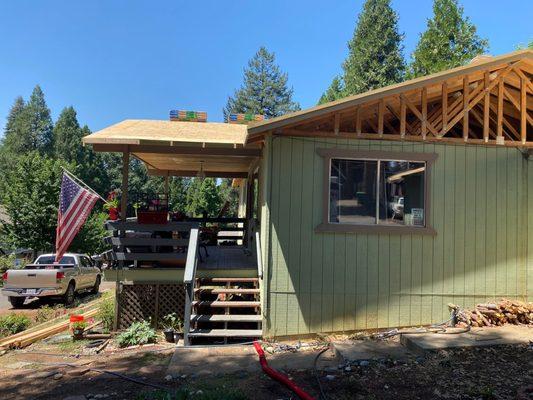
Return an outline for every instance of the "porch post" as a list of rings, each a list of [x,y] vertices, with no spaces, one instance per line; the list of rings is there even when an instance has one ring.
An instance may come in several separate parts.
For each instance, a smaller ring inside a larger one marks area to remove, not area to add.
[[[126,222],[127,214],[128,181],[129,173],[129,148],[127,145],[122,158],[123,166],[122,164],[121,203],[120,214],[122,222]],[[119,304],[119,297],[122,290],[122,285],[119,279],[119,271],[124,269],[124,261],[118,261],[118,268],[116,272],[115,299],[115,317],[113,330],[117,331],[119,328],[120,309]],[[119,231],[119,236],[124,237],[125,235],[125,231]],[[119,251],[125,251],[122,247]]]

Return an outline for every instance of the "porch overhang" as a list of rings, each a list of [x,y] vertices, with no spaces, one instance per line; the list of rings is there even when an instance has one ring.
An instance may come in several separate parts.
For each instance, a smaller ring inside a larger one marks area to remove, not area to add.
[[[83,138],[83,143],[91,146],[96,152],[114,152],[129,153],[144,163],[149,175],[162,176],[195,176],[201,168],[207,177],[214,177],[241,178],[246,177],[252,164],[261,154],[261,146],[257,144],[246,144],[247,130],[245,125],[218,123],[189,122],[146,120],[126,120]]]

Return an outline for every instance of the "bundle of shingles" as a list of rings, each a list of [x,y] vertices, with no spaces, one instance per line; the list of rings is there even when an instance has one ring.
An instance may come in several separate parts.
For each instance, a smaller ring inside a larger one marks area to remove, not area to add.
[[[500,326],[507,323],[514,324],[533,324],[533,302],[524,302],[516,300],[502,299],[497,303],[488,303],[478,304],[472,309],[467,310],[453,304],[449,304],[450,309],[455,310],[457,326],[462,327],[470,326],[475,327],[496,326]]]

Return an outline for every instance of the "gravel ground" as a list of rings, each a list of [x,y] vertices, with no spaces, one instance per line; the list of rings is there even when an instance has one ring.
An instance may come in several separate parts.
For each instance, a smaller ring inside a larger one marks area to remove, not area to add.
[[[173,377],[165,375],[166,368],[170,360],[172,349],[161,349],[157,351],[153,348],[137,349],[96,357],[79,357],[41,354],[47,349],[36,348],[29,352],[10,352],[0,358],[0,399],[57,399],[80,400],[94,398],[121,399],[146,399],[167,397],[151,397],[155,389],[108,375],[87,371],[88,367],[117,371],[142,381],[164,386],[172,390],[187,388],[193,393],[204,392],[214,388],[218,390],[230,388],[242,394],[242,398],[259,400],[276,399],[296,399],[289,391],[261,373],[241,373],[198,379],[192,375]],[[443,351],[424,357],[414,357],[406,361],[379,360],[375,361],[363,361],[341,365],[319,373],[320,379],[326,398],[330,400],[349,399],[532,399],[533,395],[525,394],[527,386],[533,384],[533,348],[529,345],[516,345]],[[294,381],[318,399],[320,393],[314,370],[310,369],[285,371]],[[64,362],[78,364],[74,367],[50,365]],[[202,398],[197,394],[191,398]],[[79,396],[72,399],[68,396]]]

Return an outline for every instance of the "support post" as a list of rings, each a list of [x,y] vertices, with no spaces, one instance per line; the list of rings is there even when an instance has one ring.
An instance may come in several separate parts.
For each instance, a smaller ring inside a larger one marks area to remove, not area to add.
[[[469,129],[469,112],[468,108],[469,102],[469,79],[466,75],[463,79],[463,108],[464,112],[463,117],[463,138],[466,143],[468,141]]]
[[[127,209],[128,181],[129,173],[129,148],[126,146],[122,159],[123,163],[122,168],[122,180],[121,189],[122,193],[121,198],[121,209],[120,213],[122,222],[126,222],[127,214],[126,215]],[[119,279],[119,271],[124,269],[124,261],[120,260],[118,263],[118,268],[116,272],[115,299],[115,312],[114,331],[118,330],[120,313],[119,306],[119,297],[122,290],[122,285]],[[125,236],[125,231],[120,231],[118,236],[123,237]],[[123,247],[119,247],[119,251],[125,252]]]
[[[520,126],[521,140],[522,144],[526,144],[527,138],[527,97],[526,86],[527,80],[523,77],[521,77],[520,82]]]
[[[490,123],[490,92],[488,89],[490,82],[490,75],[487,70],[484,74],[484,97],[483,120],[483,133],[484,143],[488,143],[489,139]]]
[[[445,134],[447,129],[448,115],[448,86],[446,80],[442,85],[442,127],[440,137],[443,137]]]

